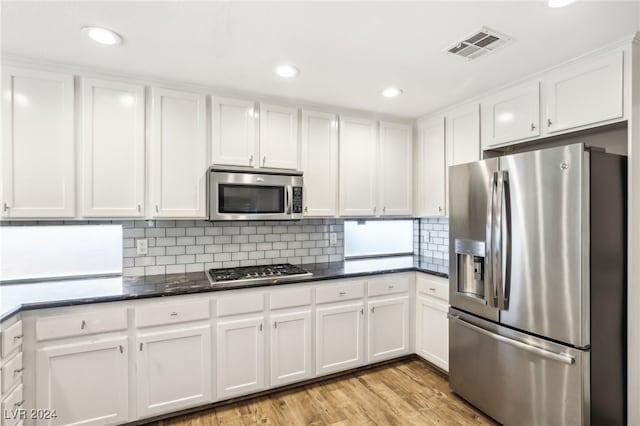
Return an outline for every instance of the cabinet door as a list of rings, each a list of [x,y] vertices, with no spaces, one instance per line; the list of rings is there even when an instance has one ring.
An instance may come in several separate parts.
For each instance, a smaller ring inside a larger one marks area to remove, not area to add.
[[[363,303],[358,303],[327,308],[320,308],[316,310],[316,375],[322,375],[364,365],[363,330],[363,324],[364,308]]]
[[[447,169],[445,175],[446,189],[444,194],[448,194],[448,166],[478,161],[480,157],[480,110],[478,104],[471,104],[457,109],[446,115],[446,131],[445,135],[446,145],[446,161]],[[448,203],[444,209],[447,209]]]
[[[329,217],[337,215],[338,211],[338,126],[335,115],[321,112],[302,111],[302,144],[301,148],[302,168],[304,175],[304,216],[319,216]]]
[[[75,159],[74,136],[74,78],[70,75],[8,67],[4,67],[2,81],[2,95],[4,128],[2,136],[2,216],[17,218],[66,218],[75,216]]]
[[[213,98],[212,154],[212,163],[221,165],[254,166],[258,163],[256,156],[257,143],[255,104],[251,101],[222,98]]]
[[[128,419],[128,374],[127,337],[120,337],[107,340],[45,347],[36,351],[35,391],[36,395],[35,408],[56,410],[57,419],[40,420],[38,424],[55,425],[105,425],[125,423]]]
[[[413,147],[411,126],[402,124],[380,122],[379,153],[380,157],[379,166],[379,203],[381,207],[381,215],[388,216],[411,216],[413,204],[412,195],[413,191],[412,172]]]
[[[217,323],[217,382],[218,398],[222,399],[263,389],[265,385],[265,371],[263,317],[246,319],[225,321]]]
[[[195,327],[183,328],[155,333],[139,334],[136,341],[137,362],[138,416],[145,417],[209,402],[212,398],[211,345],[211,330],[209,324]]]
[[[206,218],[206,177],[208,165],[205,104],[207,99],[204,95],[153,88],[152,93],[152,113],[150,155],[150,175],[149,184],[151,200],[150,217]]]
[[[92,79],[84,79],[82,83],[82,115],[81,168],[80,175],[82,204],[82,217],[143,217],[145,157],[144,87],[111,81]]]
[[[272,315],[271,320],[272,328],[270,349],[271,359],[271,386],[277,386],[310,378],[312,377],[312,345],[311,310],[301,312]]]
[[[487,124],[487,134],[488,141],[483,141],[483,145],[489,146],[522,140],[540,135],[540,83],[536,82],[505,90],[487,100],[483,107],[483,113],[487,112],[487,118],[483,117],[483,123]]]
[[[623,117],[623,51],[617,51],[591,60],[582,62],[554,72],[543,81],[546,104],[546,132],[551,133],[621,118]]]
[[[445,125],[444,118],[441,117],[418,123],[418,145],[417,149],[418,157],[417,167],[418,169],[417,194],[419,209],[418,215],[422,217],[431,216],[442,216],[446,214],[445,207]]]
[[[407,354],[409,350],[409,303],[408,296],[398,298],[368,302],[369,313],[368,322],[368,362],[375,362]]]
[[[377,180],[376,176],[377,166],[377,130],[375,121],[354,118],[340,117],[340,138],[339,163],[340,177],[339,181],[340,201],[340,216],[372,216],[376,214]]]
[[[416,314],[416,353],[423,358],[446,371],[448,371],[449,358],[448,354],[449,346],[448,320],[447,317],[448,305],[444,302],[437,299],[418,295],[417,299]]]
[[[446,134],[447,164],[448,166],[472,162],[480,160],[480,112],[478,104],[472,104],[457,109],[446,115]]]
[[[291,169],[298,169],[298,110],[294,108],[263,104],[260,104],[260,150],[261,160],[259,167]]]

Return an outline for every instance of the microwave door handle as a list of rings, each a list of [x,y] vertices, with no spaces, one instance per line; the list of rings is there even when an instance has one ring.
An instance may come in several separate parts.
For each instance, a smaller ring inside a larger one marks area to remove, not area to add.
[[[487,204],[486,229],[485,252],[485,275],[484,279],[485,285],[485,298],[489,306],[496,307],[495,298],[495,288],[493,280],[493,247],[494,209],[494,205],[496,181],[497,172],[494,172],[490,179],[490,189]]]
[[[286,187],[285,196],[286,214],[291,216],[292,212],[292,185],[288,185]]]

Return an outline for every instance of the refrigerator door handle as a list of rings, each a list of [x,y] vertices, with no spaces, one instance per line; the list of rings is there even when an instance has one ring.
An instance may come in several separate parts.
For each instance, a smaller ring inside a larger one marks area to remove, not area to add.
[[[551,351],[527,344],[492,332],[463,320],[458,315],[447,314],[449,319],[455,321],[459,324],[472,330],[498,341],[537,355],[549,359],[571,365],[575,363],[575,357],[570,355]]]
[[[505,262],[505,271],[503,281],[499,282],[499,285],[502,290],[502,295],[499,310],[508,310],[509,306],[509,301],[511,274],[511,253],[512,249],[511,238],[511,206],[510,193],[509,176],[508,171],[503,171],[503,189],[502,191],[504,195],[504,220],[505,224],[504,228],[505,232],[504,238],[506,244],[506,248],[504,252]],[[501,260],[501,267],[502,265],[502,258]]]
[[[493,241],[494,245],[493,252],[493,278],[494,286],[497,290],[497,305],[500,310],[504,310],[504,303],[503,299],[504,295],[503,286],[503,273],[502,275],[503,262],[502,255],[503,257],[502,246],[503,242],[502,237],[502,223],[503,207],[504,185],[504,173],[500,172],[499,171],[497,179],[496,202],[494,208],[494,234]]]
[[[494,172],[491,177],[490,182],[490,187],[489,198],[487,204],[486,229],[485,254],[485,275],[484,279],[485,285],[485,298],[489,306],[496,307],[495,290],[495,286],[493,272],[493,248],[494,216],[494,205],[497,176],[498,172]]]

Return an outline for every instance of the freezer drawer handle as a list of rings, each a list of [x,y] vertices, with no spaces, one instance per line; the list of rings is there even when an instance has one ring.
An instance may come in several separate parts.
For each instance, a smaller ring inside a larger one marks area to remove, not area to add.
[[[455,321],[464,326],[472,330],[487,336],[495,340],[538,355],[550,359],[570,365],[575,364],[575,357],[565,354],[557,353],[523,343],[507,337],[492,333],[482,328],[467,322],[463,320],[458,316],[450,314],[447,314],[448,318]]]

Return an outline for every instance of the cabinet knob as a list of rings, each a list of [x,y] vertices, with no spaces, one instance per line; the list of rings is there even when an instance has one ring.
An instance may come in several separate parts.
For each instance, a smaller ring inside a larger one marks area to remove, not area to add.
[[[178,314],[177,312],[176,312],[171,312],[170,316],[174,317],[179,315]]]
[[[265,166],[266,162],[266,156],[263,156],[263,160],[262,163],[263,167]]]
[[[343,296],[347,294],[347,292],[345,291],[340,291],[339,294],[341,296]]]
[[[371,313],[374,313],[375,312],[375,308],[373,305],[371,308]]]
[[[434,292],[436,291],[436,289],[432,287],[431,288],[430,286],[429,291]]]
[[[547,119],[547,123],[548,127],[551,127],[553,123],[551,119]]]
[[[254,157],[252,154],[249,159],[249,165],[252,166],[253,164]]]
[[[373,213],[375,214],[377,210],[377,208],[375,205],[373,208]]]
[[[159,207],[156,203],[155,208],[156,213],[159,213]]]
[[[143,349],[143,343],[140,343],[139,346],[139,350],[142,351]]]
[[[304,208],[304,212],[307,213],[308,212],[308,208],[306,205]]]
[[[385,214],[386,212],[386,206],[382,208],[382,213]]]
[[[82,320],[81,326],[81,330],[84,330],[85,329],[87,324],[85,320]]]
[[[389,284],[388,289],[394,289],[395,286],[394,285],[390,285]]]
[[[21,400],[21,401],[14,403],[14,407],[21,407],[25,402],[25,400]]]
[[[274,328],[278,329],[277,328],[277,321],[274,321]]]
[[[259,331],[262,331],[263,329],[263,325],[261,322],[259,325]]]
[[[364,310],[362,307],[360,311],[361,315],[364,315]]]
[[[14,336],[14,340],[19,340],[23,338],[24,336],[25,335],[22,334]]]
[[[141,204],[138,204],[137,207],[137,211],[140,213],[142,209],[141,206]]]
[[[122,345],[119,345],[119,349],[121,354],[125,353],[124,352],[124,349]]]
[[[531,131],[533,131],[537,128],[536,127],[534,123],[531,123]]]
[[[24,367],[17,369],[14,370],[14,374],[18,374],[24,371]]]
[[[10,208],[10,206],[6,203],[4,203],[3,206],[3,210],[4,212],[8,212]]]
[[[443,212],[443,208],[440,206],[438,206],[438,210],[440,214],[441,213]]]

